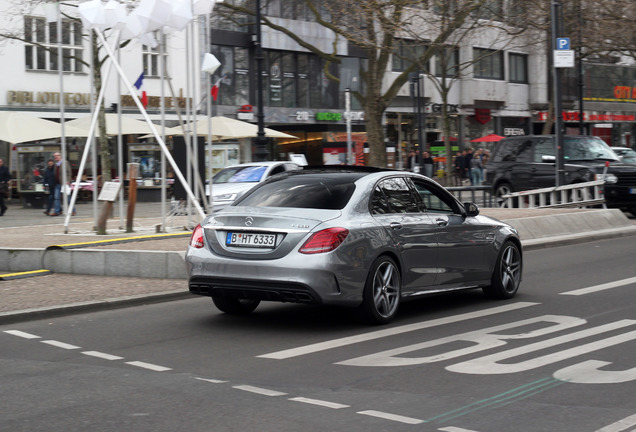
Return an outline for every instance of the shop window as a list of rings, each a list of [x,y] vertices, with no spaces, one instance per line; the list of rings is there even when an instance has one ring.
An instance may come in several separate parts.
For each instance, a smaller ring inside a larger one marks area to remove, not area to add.
[[[61,45],[62,53],[62,71],[67,72],[83,72],[83,66],[84,48],[82,42],[82,24],[78,21],[63,20],[61,29],[62,39],[58,44],[58,31],[57,22],[47,23],[45,18],[28,16],[24,18],[25,48],[25,65],[27,70],[59,71],[58,50]]]

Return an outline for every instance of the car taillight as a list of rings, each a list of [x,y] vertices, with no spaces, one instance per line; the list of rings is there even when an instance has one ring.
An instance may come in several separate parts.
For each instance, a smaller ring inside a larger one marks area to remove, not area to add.
[[[312,254],[323,253],[335,250],[345,239],[350,231],[344,228],[328,228],[315,233],[307,240],[299,250],[300,253],[307,254]]]
[[[195,248],[202,248],[204,247],[203,236],[203,230],[200,224],[198,224],[193,231],[192,236],[191,234],[190,246],[194,247]]]

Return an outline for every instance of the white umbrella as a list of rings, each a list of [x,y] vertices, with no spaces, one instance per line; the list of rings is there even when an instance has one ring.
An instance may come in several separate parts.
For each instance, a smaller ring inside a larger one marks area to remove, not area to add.
[[[212,135],[213,139],[218,140],[237,138],[257,137],[258,128],[257,125],[223,116],[215,116],[211,118]],[[196,122],[197,135],[202,136],[208,136],[208,118],[204,117]],[[268,128],[264,128],[265,137],[278,138],[298,138],[294,136]],[[183,130],[181,126],[177,126],[166,130],[166,135],[184,135]],[[187,128],[192,130],[192,124]]]
[[[148,124],[144,121],[137,120],[126,116],[121,116],[121,135],[140,134],[153,134],[152,130]],[[108,136],[119,135],[119,127],[118,114],[112,113],[106,113],[106,132]],[[91,116],[86,116],[74,120],[68,121],[65,124],[81,130],[85,132],[85,137],[88,132],[91,124],[92,118]],[[95,136],[99,136],[96,127]]]
[[[13,111],[2,111],[0,114],[0,140],[14,144],[32,141],[62,137],[62,128],[60,123],[43,119],[30,115]],[[79,128],[70,127],[65,125],[65,136],[80,137],[85,137],[87,134]]]

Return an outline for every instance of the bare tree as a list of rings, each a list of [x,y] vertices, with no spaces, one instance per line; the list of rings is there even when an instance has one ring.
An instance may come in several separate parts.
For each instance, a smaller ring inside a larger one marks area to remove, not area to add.
[[[307,0],[297,0],[311,11],[314,21],[332,32],[334,41],[332,52],[327,52],[307,41],[273,19],[264,16],[261,23],[287,35],[299,45],[329,62],[341,63],[336,48],[339,40],[344,40],[363,54],[363,66],[359,72],[364,89],[352,93],[364,109],[367,136],[370,149],[369,163],[373,166],[386,166],[386,152],[384,146],[383,115],[389,105],[409,79],[409,74],[429,62],[453,37],[455,33],[476,20],[475,16],[481,9],[489,4],[489,0],[458,0],[453,2],[433,0],[327,0],[323,1]],[[410,64],[389,83],[385,80],[392,55],[400,55],[401,42],[406,39],[411,40],[413,49],[408,55]],[[247,15],[254,15],[254,1],[227,1],[217,6],[217,10],[225,10],[230,20],[232,11]],[[453,5],[452,13],[440,13],[449,4]],[[338,78],[328,74],[331,79],[338,80]]]

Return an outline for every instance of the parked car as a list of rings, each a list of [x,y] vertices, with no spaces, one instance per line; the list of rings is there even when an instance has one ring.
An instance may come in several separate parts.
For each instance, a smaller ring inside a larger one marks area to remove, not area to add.
[[[611,147],[612,149],[619,157],[624,163],[636,164],[636,151],[630,148],[624,147]]]
[[[503,205],[502,196],[514,192],[555,186],[556,172],[555,138],[551,135],[533,135],[505,138],[496,144],[486,165],[486,178],[483,184],[492,186],[492,192]],[[572,184],[604,179],[603,193],[607,207],[626,209],[636,216],[636,166],[623,163],[615,152],[600,138],[592,136],[565,136],[563,141],[564,153],[565,184]]]
[[[222,211],[206,218],[194,229],[186,255],[189,289],[194,294],[211,297],[218,309],[229,314],[251,313],[261,301],[270,301],[347,306],[355,308],[365,320],[375,323],[387,323],[394,318],[402,301],[420,298],[424,294],[467,289],[480,288],[490,297],[508,299],[516,295],[522,276],[522,248],[516,229],[502,222],[479,214],[479,208],[473,203],[463,204],[439,184],[421,175],[408,172],[355,167],[320,167],[285,172],[258,185]]]
[[[288,171],[300,169],[299,165],[292,162],[278,161],[271,161],[267,162],[255,162],[229,166],[223,169],[213,176],[212,188],[213,204],[213,208],[215,212],[223,209],[260,182],[264,181],[274,175]],[[206,187],[206,196],[210,195],[209,184]]]

